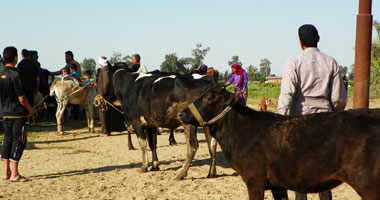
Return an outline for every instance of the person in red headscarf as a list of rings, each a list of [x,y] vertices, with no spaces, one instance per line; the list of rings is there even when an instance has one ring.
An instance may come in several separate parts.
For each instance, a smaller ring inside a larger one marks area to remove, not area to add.
[[[230,79],[229,79],[225,85],[226,87],[234,82],[235,84],[235,94],[239,100],[237,101],[243,105],[246,105],[247,98],[248,96],[248,92],[247,88],[248,80],[247,74],[243,68],[239,65],[238,64],[234,64],[231,66],[233,74]]]

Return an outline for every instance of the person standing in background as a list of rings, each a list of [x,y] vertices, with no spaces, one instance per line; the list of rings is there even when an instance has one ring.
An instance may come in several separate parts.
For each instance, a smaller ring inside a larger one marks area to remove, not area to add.
[[[231,66],[233,74],[229,80],[225,84],[226,87],[234,82],[235,82],[235,95],[238,100],[237,100],[240,104],[245,105],[246,105],[246,103],[248,95],[248,91],[247,87],[248,81],[247,73],[245,71],[241,66],[237,64],[234,64]]]
[[[99,76],[98,74],[97,90],[100,100],[105,100],[111,103],[117,100],[114,90],[113,82],[112,80],[113,76],[112,72],[108,68],[108,63],[106,57],[101,57],[97,60],[99,61],[100,69]],[[113,132],[121,132],[126,130],[124,123],[124,118],[123,114],[119,112],[111,106],[107,106],[107,110],[103,110],[99,107],[99,116],[102,128],[102,133],[98,136],[109,136]]]
[[[139,54],[135,54],[133,55],[132,56],[132,69],[137,69],[136,73],[147,73],[148,71],[145,65],[141,64],[140,59],[141,61],[141,58]]]
[[[79,63],[75,60],[74,61],[74,56],[72,52],[73,51],[66,51],[65,54],[65,59],[66,65],[64,66],[68,68],[71,66],[69,65],[75,64],[77,67],[77,72],[80,78],[82,76],[81,69],[81,67]],[[62,75],[62,71],[63,67],[62,69],[55,72],[51,72],[51,74],[55,76],[60,75]]]
[[[347,92],[339,72],[339,67],[336,61],[331,57],[325,54],[321,53],[317,47],[320,38],[317,30],[313,25],[305,24],[300,27],[298,31],[301,48],[303,52],[288,59],[285,67],[281,87],[281,91],[278,103],[277,113],[284,115],[302,115],[333,111],[340,111],[344,110],[347,100]],[[319,193],[320,200],[332,200],[332,195],[331,190]],[[296,192],[296,200],[307,200],[307,194]]]
[[[19,69],[20,75],[21,80],[25,95],[31,105],[33,106],[34,100],[34,95],[38,93],[40,80],[39,74],[39,70],[36,62],[31,60],[30,59],[30,53],[27,49],[23,49],[21,53],[23,58],[21,62],[17,65],[17,69]]]

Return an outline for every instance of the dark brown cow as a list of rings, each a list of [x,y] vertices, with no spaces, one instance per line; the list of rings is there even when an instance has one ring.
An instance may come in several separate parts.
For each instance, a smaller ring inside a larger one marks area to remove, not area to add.
[[[304,193],[314,193],[332,189],[345,182],[354,188],[357,193],[365,200],[380,200],[380,109],[361,109],[338,112],[330,112],[291,117],[268,112],[259,112],[234,102],[234,95],[228,92],[220,86],[210,88],[193,104],[198,111],[198,119],[200,115],[206,122],[213,118],[227,108],[231,106],[231,110],[214,123],[209,126],[212,136],[217,140],[232,168],[238,172],[247,186],[250,199],[260,200],[264,199],[264,189],[281,188],[279,192],[285,192],[285,188]],[[182,122],[194,125],[200,124],[188,108],[178,114]]]

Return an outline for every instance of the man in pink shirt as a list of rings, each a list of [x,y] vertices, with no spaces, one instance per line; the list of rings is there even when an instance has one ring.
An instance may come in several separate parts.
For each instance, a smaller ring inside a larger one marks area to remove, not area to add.
[[[340,111],[344,110],[347,100],[347,92],[339,72],[339,67],[336,61],[331,57],[325,54],[321,53],[317,47],[319,41],[319,37],[317,29],[313,25],[308,24],[301,26],[298,30],[301,48],[303,52],[289,58],[286,64],[283,76],[277,111],[279,114],[288,115],[301,115],[324,112],[335,111]],[[331,191],[327,191],[319,194],[321,200],[332,199]],[[296,200],[307,200],[306,194],[296,193]]]

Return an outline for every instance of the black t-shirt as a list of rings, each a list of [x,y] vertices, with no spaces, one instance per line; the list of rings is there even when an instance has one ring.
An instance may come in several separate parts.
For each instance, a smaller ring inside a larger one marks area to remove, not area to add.
[[[4,114],[4,118],[11,117],[15,117],[26,116],[28,112],[26,108],[22,106],[19,100],[19,97],[24,96],[24,92],[22,86],[19,70],[14,67],[12,67],[6,66],[4,70],[0,73],[0,94],[1,102]]]
[[[23,87],[25,90],[26,91],[34,92],[37,86],[36,78],[39,77],[39,70],[36,62],[31,60],[27,60],[23,59],[17,66],[18,69],[20,70],[21,80]]]
[[[40,85],[39,92],[40,90],[41,94],[46,95],[49,93],[50,87],[49,89],[49,84],[48,79],[51,74],[51,72],[49,70],[41,68],[40,71]]]

